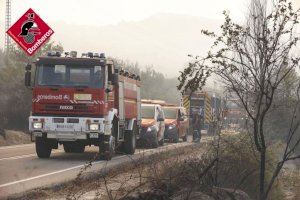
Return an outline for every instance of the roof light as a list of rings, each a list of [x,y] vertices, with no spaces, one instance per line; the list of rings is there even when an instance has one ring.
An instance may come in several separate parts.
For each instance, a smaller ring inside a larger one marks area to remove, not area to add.
[[[52,57],[56,57],[54,56],[59,57],[61,56],[61,53],[57,51],[56,52],[54,51],[50,51],[52,52],[48,52],[47,55],[47,56]]]
[[[72,51],[71,50],[70,55],[72,58],[76,58],[77,56],[77,51]]]
[[[88,56],[86,57],[93,58],[93,53],[92,52],[88,52],[87,55]]]
[[[105,58],[105,53],[100,53],[100,58]]]

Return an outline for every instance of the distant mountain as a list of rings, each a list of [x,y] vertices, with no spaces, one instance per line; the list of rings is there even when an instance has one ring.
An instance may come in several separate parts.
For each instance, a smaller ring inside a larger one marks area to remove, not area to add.
[[[142,65],[153,65],[153,68],[169,76],[178,76],[178,72],[188,60],[187,54],[200,54],[206,52],[210,44],[209,39],[201,35],[201,29],[215,30],[218,25],[218,21],[183,15],[167,14],[158,14],[142,21],[134,22],[123,22],[116,25],[98,26],[89,26],[73,25],[59,22],[49,23],[55,32],[53,39],[60,42],[64,47],[66,51],[75,50],[82,52],[92,51],[93,52],[104,52],[110,56],[132,61],[136,61]]]
[[[137,61],[140,65],[147,66],[153,65],[153,68],[163,73],[169,77],[173,77],[178,75],[178,71],[185,65],[188,60],[187,54],[201,54],[205,53],[211,44],[209,39],[201,35],[201,30],[204,29],[214,30],[218,27],[219,21],[190,16],[173,14],[158,14],[144,20],[135,22],[124,22],[114,25],[98,26],[96,23],[94,26],[74,25],[61,22],[48,22],[50,26],[56,32],[51,39],[61,43],[66,51],[75,50],[79,52],[105,52],[107,56],[117,57],[118,58],[135,62]],[[4,31],[4,23],[0,23],[0,29],[3,34]],[[4,38],[4,33],[0,38]]]

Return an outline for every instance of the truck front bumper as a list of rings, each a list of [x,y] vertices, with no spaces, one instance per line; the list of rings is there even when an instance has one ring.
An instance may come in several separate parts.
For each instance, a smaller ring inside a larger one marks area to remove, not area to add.
[[[139,136],[138,142],[142,143],[143,144],[152,144],[157,138],[157,130],[155,129],[150,130],[152,131],[147,131],[148,128],[142,128]]]
[[[164,138],[167,139],[175,139],[177,137],[178,133],[178,129],[176,127],[169,129],[168,126],[166,126],[164,134]]]
[[[110,134],[110,127],[109,131],[105,123],[105,118],[97,118],[75,117],[60,117],[38,116],[29,116],[29,130],[33,137],[43,137],[51,139],[56,139],[59,141],[66,141],[85,140],[94,138],[98,138],[101,133],[105,135]],[[93,124],[94,128],[95,129],[91,130],[91,124]],[[95,127],[98,127],[97,130]]]

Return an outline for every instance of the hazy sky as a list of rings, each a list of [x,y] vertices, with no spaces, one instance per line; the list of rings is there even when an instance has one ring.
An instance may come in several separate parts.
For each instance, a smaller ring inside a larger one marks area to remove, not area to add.
[[[115,24],[122,21],[134,21],[141,20],[157,13],[171,13],[184,14],[216,19],[218,19],[222,17],[221,13],[223,9],[230,10],[233,17],[238,18],[246,7],[248,0],[62,0],[12,0],[12,22],[16,21],[18,17],[24,13],[28,8],[32,8],[42,16],[45,20],[54,21],[64,21],[68,23],[81,24],[98,25]],[[1,15],[0,21],[4,21],[4,16],[5,0],[0,0],[0,17]]]
[[[122,22],[141,21],[154,15],[162,13],[180,14],[184,16],[196,16],[196,17],[216,20],[223,19],[222,10],[229,10],[231,17],[236,20],[243,20],[244,13],[247,9],[250,0],[11,0],[12,4],[12,24],[31,7],[34,10],[54,29],[55,33],[53,40],[60,36],[58,42],[65,43],[65,35],[60,34],[64,32],[64,26],[60,27],[52,26],[53,22],[64,22],[72,26],[73,24],[80,25],[102,26],[111,24],[116,25]],[[120,43],[114,44],[114,38],[108,37],[109,45],[109,52],[113,55],[134,61],[138,61],[148,65],[154,64],[158,66],[163,65],[168,66],[168,59],[166,59],[169,53],[168,51],[163,52],[161,49],[158,49],[157,54],[161,54],[161,57],[166,63],[153,63],[150,55],[141,55],[135,57],[125,53],[127,52],[117,54],[116,50],[120,49]],[[0,49],[4,44],[4,40],[5,32],[4,28],[5,10],[5,4],[6,0],[0,0]],[[193,36],[196,38],[190,38],[199,46],[196,52],[200,51],[204,41],[197,41],[200,34]],[[186,60],[185,56],[174,65],[181,66]],[[143,51],[145,43],[141,43],[137,51]],[[187,44],[183,50],[190,53],[191,49]],[[149,38],[149,42],[153,40],[153,35],[149,34],[144,36]],[[294,0],[297,6],[300,7],[300,0]],[[94,34],[94,38],[84,37],[92,41],[98,36]],[[175,29],[184,32],[185,24],[181,25],[183,29]],[[132,47],[124,44],[123,49]],[[93,32],[88,32],[89,36],[93,36]],[[65,49],[72,48],[67,45]],[[79,32],[78,38],[82,37]],[[178,40],[174,40],[173,42],[178,42]],[[204,20],[208,22],[211,20]],[[140,58],[139,61],[136,57]]]
[[[221,14],[223,10],[230,10],[231,16],[237,20],[242,19],[243,13],[245,11],[250,0],[11,0],[12,4],[12,24],[29,8],[33,8],[46,21],[62,21],[70,24],[91,25],[99,25],[116,24],[123,21],[139,21],[158,13],[170,13],[190,15],[214,19],[223,19]],[[6,0],[0,0],[0,28],[4,27],[5,11],[5,4]],[[0,45],[2,42],[4,33],[2,33],[0,37]],[[300,0],[294,0],[299,7],[300,5]]]

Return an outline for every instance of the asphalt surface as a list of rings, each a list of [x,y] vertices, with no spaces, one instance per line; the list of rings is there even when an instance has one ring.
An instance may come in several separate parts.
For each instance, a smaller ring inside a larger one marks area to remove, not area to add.
[[[85,153],[79,154],[65,153],[60,145],[58,150],[53,150],[50,159],[40,159],[36,156],[34,144],[28,144],[26,145],[21,145],[5,147],[0,147],[0,198],[4,198],[11,195],[24,192],[35,188],[57,184],[74,179],[82,167],[94,157],[98,150],[98,147],[86,147]],[[93,172],[105,167],[107,168],[132,159],[136,159],[141,156],[149,155],[160,151],[193,144],[190,142],[181,142],[176,144],[166,144],[163,146],[156,149],[137,149],[136,153],[130,158],[125,155],[115,155],[112,160],[108,162],[99,160],[94,160],[92,167],[85,172],[87,173]]]

